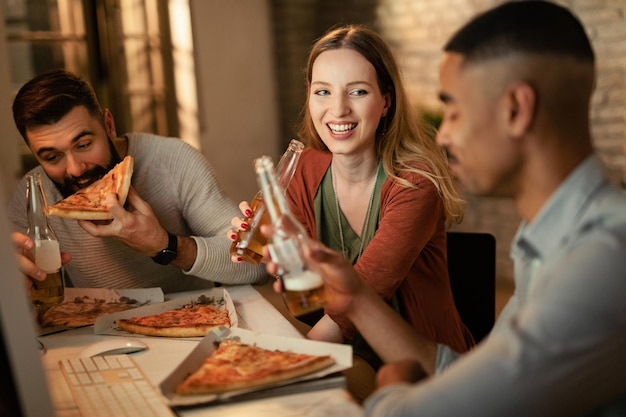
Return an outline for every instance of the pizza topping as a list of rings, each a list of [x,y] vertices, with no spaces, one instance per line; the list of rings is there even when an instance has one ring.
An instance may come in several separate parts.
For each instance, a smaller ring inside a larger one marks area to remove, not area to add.
[[[205,335],[212,329],[221,326],[230,327],[231,324],[228,311],[223,305],[191,303],[173,310],[166,311],[162,313],[140,317],[133,317],[129,319],[121,319],[117,320],[117,325],[123,330],[134,333],[151,336],[178,337],[201,337]]]
[[[118,200],[122,206],[125,202],[131,182],[134,165],[133,157],[128,154],[125,158],[99,180],[69,196],[48,208],[49,214],[54,216],[87,220],[104,220],[113,218],[105,204],[106,195],[110,193],[114,193],[118,195]]]
[[[255,387],[281,382],[296,378],[330,366],[335,363],[334,359],[328,355],[322,356],[276,350],[269,350],[257,346],[244,344],[232,339],[226,339],[221,342],[218,347],[202,364],[198,370],[186,378],[176,389],[177,394],[196,394],[226,392],[230,390]]]
[[[181,308],[154,315],[141,317],[134,317],[129,320],[135,323],[142,325],[164,327],[197,324],[229,325],[230,321],[228,315],[228,311],[215,305],[209,305],[189,304],[181,307]]]
[[[70,302],[68,301],[52,306],[43,312],[39,319],[40,324],[44,327],[51,326],[62,326],[79,327],[94,324],[97,318],[105,315],[123,311],[138,307],[137,302],[121,302],[117,303],[107,302],[86,302],[79,299]]]

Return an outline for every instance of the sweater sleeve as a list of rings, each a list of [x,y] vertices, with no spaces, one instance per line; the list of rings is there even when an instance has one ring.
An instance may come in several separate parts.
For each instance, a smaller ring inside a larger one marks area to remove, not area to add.
[[[241,284],[262,283],[268,278],[263,265],[237,264],[232,262],[229,251],[230,242],[226,236],[232,217],[239,215],[237,206],[220,185],[207,159],[193,147],[177,139],[162,138],[159,146],[152,146],[143,151],[149,154],[144,156],[137,170],[139,175],[133,178],[133,184],[142,196],[152,207],[164,228],[173,233],[189,236],[195,240],[197,248],[196,260],[189,271],[182,271],[187,274],[217,282],[228,284]],[[156,160],[159,164],[149,163]]]

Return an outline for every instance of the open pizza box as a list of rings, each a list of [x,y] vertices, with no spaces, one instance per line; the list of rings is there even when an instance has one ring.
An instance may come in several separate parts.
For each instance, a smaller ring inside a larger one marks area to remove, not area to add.
[[[233,328],[229,329],[222,327],[208,333],[194,349],[159,386],[170,406],[177,407],[192,406],[202,404],[249,400],[255,398],[289,394],[327,388],[340,387],[345,387],[345,378],[339,372],[352,367],[352,347],[348,345],[316,341],[302,338],[296,338],[263,334],[240,328]],[[243,343],[257,346],[266,349],[296,352],[317,355],[331,355],[336,362],[330,367],[299,377],[280,382],[252,388],[234,390],[226,393],[214,394],[180,395],[175,393],[176,386],[200,367],[204,360],[214,352],[220,340],[233,338]]]
[[[64,298],[62,302],[42,314],[47,315],[54,313],[57,324],[43,325],[38,321],[39,326],[38,331],[39,336],[95,324],[97,315],[107,315],[109,311],[114,311],[124,307],[128,311],[133,311],[144,306],[156,303],[162,303],[164,299],[163,291],[157,287],[152,288],[130,289],[90,288],[79,288],[69,287],[64,289]]]
[[[170,301],[147,305],[134,309],[111,314],[100,317],[95,321],[94,330],[94,334],[101,334],[123,336],[150,337],[127,332],[119,328],[116,323],[118,319],[129,319],[133,317],[140,317],[157,314],[176,309],[192,303],[223,305],[228,312],[229,319],[232,327],[238,327],[238,318],[232,298],[225,288],[213,288],[198,294],[190,295],[179,297]],[[175,338],[178,340],[200,340],[201,338],[196,337],[194,338]]]

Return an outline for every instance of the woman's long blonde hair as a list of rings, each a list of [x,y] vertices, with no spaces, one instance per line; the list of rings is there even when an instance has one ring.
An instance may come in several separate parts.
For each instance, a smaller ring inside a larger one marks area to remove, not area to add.
[[[377,33],[361,25],[348,25],[332,29],[314,43],[309,54],[306,71],[307,95],[298,137],[314,149],[329,151],[315,129],[308,107],[313,64],[318,56],[325,51],[346,48],[358,52],[372,64],[377,74],[378,84],[382,94],[390,94],[391,104],[386,116],[382,118],[376,132],[376,153],[381,158],[386,175],[397,183],[407,187],[415,187],[412,183],[400,177],[404,173],[416,173],[430,180],[442,196],[448,225],[461,222],[465,203],[452,179],[444,150],[438,147],[409,103],[396,62],[389,48]],[[429,169],[421,169],[417,166],[425,166]]]

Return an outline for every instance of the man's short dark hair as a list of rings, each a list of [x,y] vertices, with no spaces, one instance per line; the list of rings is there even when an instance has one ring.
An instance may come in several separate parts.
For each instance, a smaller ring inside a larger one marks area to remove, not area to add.
[[[15,124],[22,137],[27,141],[26,133],[27,129],[38,126],[54,124],[78,106],[84,106],[91,115],[97,118],[103,123],[103,111],[91,85],[76,75],[63,69],[56,69],[38,75],[22,86],[15,98],[13,104],[13,115]]]
[[[544,1],[516,1],[503,4],[477,16],[456,32],[444,47],[444,51],[458,53],[464,56],[466,62],[486,60],[505,56],[515,53],[528,53],[562,55],[588,62],[594,63],[594,52],[581,22],[568,10],[558,5]]]

